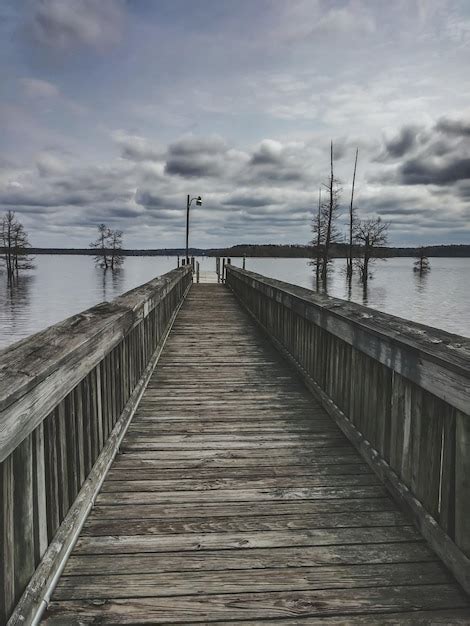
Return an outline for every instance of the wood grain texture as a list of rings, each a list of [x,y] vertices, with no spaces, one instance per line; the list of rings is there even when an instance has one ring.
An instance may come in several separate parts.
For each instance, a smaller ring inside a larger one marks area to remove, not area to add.
[[[405,507],[422,533],[469,594],[470,588],[469,508],[470,488],[467,471],[470,466],[469,426],[470,422],[470,345],[468,340],[390,316],[235,268],[228,268],[227,283],[242,305],[280,352],[301,376],[308,387],[400,504]],[[315,347],[313,360],[305,358],[305,339],[313,335]]]
[[[270,620],[289,617],[318,617],[340,615],[344,617],[356,614],[382,614],[387,612],[466,608],[468,604],[467,597],[453,585],[438,584],[383,587],[377,586],[365,588],[327,589],[302,591],[219,594],[207,594],[172,597],[151,597],[130,599],[53,601],[49,606],[45,616],[44,624],[132,624],[191,623],[221,621],[228,623],[230,619],[247,620],[259,619]]]
[[[289,619],[301,623],[333,623],[393,623],[394,615],[436,616],[436,623],[445,623],[445,619],[470,619],[470,602],[342,433],[285,362],[259,332],[224,285],[198,284],[193,285],[176,321],[156,371],[151,378],[133,420],[67,564],[44,618],[45,624],[230,623],[275,623]],[[305,327],[290,315],[291,333],[299,342]],[[350,397],[346,380],[334,382],[335,393]],[[312,358],[312,347],[304,342],[301,349],[304,362]],[[339,372],[339,361],[329,357],[327,368],[331,373]],[[373,398],[365,422],[373,427]],[[378,433],[385,448],[390,437],[386,429]]]

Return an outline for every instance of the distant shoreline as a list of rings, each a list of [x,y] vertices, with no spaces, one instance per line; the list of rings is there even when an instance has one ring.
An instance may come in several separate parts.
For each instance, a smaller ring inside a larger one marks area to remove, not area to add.
[[[213,248],[207,249],[189,248],[189,256],[230,257],[292,258],[315,258],[316,252],[313,247],[304,245],[284,245],[268,244],[266,245],[239,245],[228,248]],[[464,258],[470,257],[470,244],[455,245],[423,246],[426,256],[431,257]],[[78,255],[95,256],[98,251],[87,248],[42,248],[32,247],[28,250],[28,254],[39,255]],[[123,249],[122,254],[126,256],[185,256],[185,250],[180,248],[164,248],[162,249]],[[387,257],[416,257],[420,248],[402,247],[388,247],[374,250],[374,256]],[[334,258],[344,258],[347,254],[347,244],[335,244],[332,248],[330,256]],[[360,248],[355,248],[355,255],[361,254]]]

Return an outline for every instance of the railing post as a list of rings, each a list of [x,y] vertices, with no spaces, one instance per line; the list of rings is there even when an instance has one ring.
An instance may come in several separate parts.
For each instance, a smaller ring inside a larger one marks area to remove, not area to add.
[[[0,623],[6,623],[15,603],[14,586],[14,551],[13,484],[13,460],[11,454],[0,465],[0,578]]]

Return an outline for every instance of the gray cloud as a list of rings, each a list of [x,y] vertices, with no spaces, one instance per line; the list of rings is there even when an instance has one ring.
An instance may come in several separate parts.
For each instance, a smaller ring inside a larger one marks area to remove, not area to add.
[[[123,24],[124,0],[31,0],[31,28],[33,36],[38,43],[47,47],[55,49],[66,50],[78,46],[91,46],[100,48],[120,40]]]
[[[447,161],[437,164],[418,158],[409,160],[400,168],[400,172],[403,183],[409,185],[448,185],[463,180],[470,179],[470,158],[462,158],[454,157]]]
[[[227,153],[227,147],[223,140],[217,137],[211,138],[203,138],[187,137],[169,145],[165,169],[166,174],[190,178],[198,177],[202,178],[206,177],[210,178],[223,176],[224,170],[224,163]]]
[[[153,146],[151,144],[148,140],[143,137],[133,135],[129,135],[125,133],[116,133],[114,138],[121,150],[121,154],[122,158],[132,161],[160,161],[164,160],[164,152]]]
[[[280,142],[271,140],[264,140],[256,149],[252,155],[250,160],[250,164],[255,166],[260,165],[262,166],[267,165],[281,165],[283,158],[282,151],[283,153],[283,147]]]
[[[443,117],[436,123],[435,129],[444,133],[455,135],[459,136],[470,137],[470,121],[466,120],[459,120]]]
[[[418,129],[415,127],[408,126],[401,129],[399,135],[386,143],[386,150],[389,155],[394,158],[402,157],[412,149],[416,145]]]
[[[303,179],[308,162],[305,158],[305,145],[299,144],[294,147],[290,145],[284,146],[281,142],[269,139],[265,139],[254,150],[244,170],[240,175],[242,180],[259,185],[276,182],[281,183],[299,181]]]
[[[199,176],[196,193],[203,194],[203,207],[193,210],[192,232],[199,245],[220,245],[227,242],[272,240],[305,242],[309,240],[311,216],[317,201],[318,185],[328,173],[328,143],[265,140],[243,153],[218,137],[185,137],[159,149],[155,143],[139,135],[122,133],[115,137],[122,158],[83,168],[72,154],[52,148],[37,155],[32,169],[9,171],[8,176],[0,177],[0,200],[5,208],[14,207],[28,217],[27,226],[33,225],[32,232],[39,226],[39,216],[46,215],[60,227],[91,229],[100,220],[111,223],[130,235],[129,245],[141,245],[139,237],[145,237],[151,245],[177,245],[184,236],[184,214],[187,180]],[[375,172],[394,171],[395,180],[386,183],[379,178],[372,184],[366,184],[364,179],[370,165],[361,166],[356,188],[358,205],[361,215],[381,215],[392,221],[392,232],[402,232],[407,226],[417,234],[421,230],[444,231],[452,220],[466,227],[461,205],[469,200],[465,179],[442,197],[437,193],[452,171],[457,181],[462,170],[455,168],[454,153],[436,159],[436,139],[419,144],[419,157],[408,158],[398,166],[375,162]],[[348,145],[343,159],[337,163],[338,174],[345,182],[340,228],[345,227],[345,207],[354,156]],[[363,160],[375,153],[375,145],[361,147]],[[444,219],[439,219],[444,200],[450,205]],[[167,166],[173,161],[178,167],[178,175]],[[436,174],[437,165],[447,168],[445,173]],[[158,233],[157,239],[151,238],[150,232]],[[171,237],[171,242],[163,241],[161,237]],[[438,188],[436,178],[443,182]]]
[[[265,194],[261,195],[254,193],[247,195],[236,193],[231,195],[221,203],[227,206],[242,207],[250,208],[251,207],[259,207],[280,202],[279,199],[274,195],[276,194],[270,195]]]
[[[423,129],[416,126],[404,126],[395,136],[390,139],[385,139],[382,151],[377,158],[378,161],[395,160],[400,158],[412,151],[418,145],[418,135]]]

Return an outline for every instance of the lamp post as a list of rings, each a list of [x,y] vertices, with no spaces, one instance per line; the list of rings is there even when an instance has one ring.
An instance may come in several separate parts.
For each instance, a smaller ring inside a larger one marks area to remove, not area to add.
[[[191,198],[189,194],[187,196],[187,204],[186,227],[186,264],[189,264],[188,243],[189,245],[189,217],[190,207],[193,200],[196,200],[196,205],[201,207],[202,203],[202,198],[203,197],[199,196]]]

